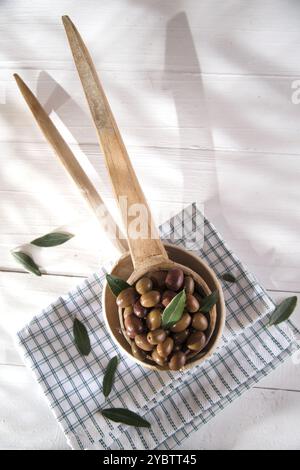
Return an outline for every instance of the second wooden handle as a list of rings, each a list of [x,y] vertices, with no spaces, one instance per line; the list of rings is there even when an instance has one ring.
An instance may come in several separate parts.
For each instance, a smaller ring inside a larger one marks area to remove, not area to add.
[[[129,245],[135,268],[143,264],[146,259],[168,259],[167,254],[155,228],[149,208],[132,166],[118,128],[89,53],[75,26],[68,17],[63,17],[63,21],[74,59],[84,90],[94,122],[118,203],[122,213],[123,220],[127,233]],[[132,233],[131,226],[128,220],[128,209],[134,211],[135,207],[137,211],[142,210],[144,217],[143,236],[139,237]],[[126,212],[122,206],[122,200],[126,201],[127,207]]]

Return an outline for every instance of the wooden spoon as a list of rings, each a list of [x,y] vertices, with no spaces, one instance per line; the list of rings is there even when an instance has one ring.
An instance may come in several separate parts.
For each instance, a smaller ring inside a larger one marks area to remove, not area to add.
[[[115,120],[89,53],[75,26],[68,17],[64,15],[63,22],[72,52],[75,64],[77,68],[93,119],[100,144],[102,148],[108,170],[126,229],[129,247],[134,269],[128,280],[129,284],[133,284],[144,275],[150,271],[167,270],[174,268],[181,268],[185,274],[192,276],[195,281],[204,291],[208,295],[211,291],[206,282],[197,273],[186,266],[170,260],[155,228],[151,214],[145,198],[132,166]],[[128,208],[132,208],[136,203],[146,216],[143,232],[148,235],[144,238],[133,236],[127,214],[123,209],[122,203],[125,198]],[[217,316],[215,305],[210,312],[210,327],[209,336],[211,336],[215,328]],[[111,311],[108,304],[104,301],[104,316],[111,316]]]

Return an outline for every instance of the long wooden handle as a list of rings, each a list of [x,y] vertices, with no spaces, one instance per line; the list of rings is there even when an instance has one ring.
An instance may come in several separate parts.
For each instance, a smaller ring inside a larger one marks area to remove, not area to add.
[[[117,226],[96,189],[81,167],[73,153],[38,100],[17,73],[13,75],[21,92],[36,121],[45,137],[55,152],[61,162],[77,186],[81,194],[84,198],[101,224],[104,222],[104,211],[106,215],[105,219],[106,227],[111,227],[110,240],[121,253],[128,251],[128,245],[126,239],[120,234],[114,233],[118,231],[112,228],[117,228]]]
[[[104,155],[106,163],[127,232],[128,241],[133,261],[135,267],[142,265],[146,259],[167,259],[167,254],[155,228],[149,208],[132,166],[118,128],[89,53],[77,29],[68,17],[64,15],[63,22],[74,59],[89,106]],[[146,216],[145,224],[142,228],[143,238],[134,236],[132,232],[133,228],[128,221],[128,212],[123,208],[124,198],[126,199],[127,208],[132,211],[141,210]]]

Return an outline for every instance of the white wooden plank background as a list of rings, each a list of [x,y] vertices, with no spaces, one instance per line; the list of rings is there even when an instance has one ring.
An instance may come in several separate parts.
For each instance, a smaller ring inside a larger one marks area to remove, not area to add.
[[[53,0],[49,2],[34,0],[0,0],[0,254],[0,448],[66,448],[66,442],[29,372],[25,368],[14,346],[15,332],[43,307],[78,283],[80,279],[97,269],[107,251],[101,232],[90,216],[72,184],[47,146],[24,104],[12,78],[12,73],[18,72],[38,95],[110,205],[115,211],[110,187],[82,91],[73,64],[60,18],[62,14],[69,14],[77,25],[88,44],[110,100],[134,165],[157,220],[162,217],[162,210],[173,209],[183,202],[198,201],[235,251],[256,275],[277,301],[300,290],[300,250],[299,246],[300,212],[299,184],[300,168],[300,107],[292,97],[296,80],[300,80],[300,3],[294,0],[164,0],[85,0]],[[300,449],[299,417],[300,368],[290,360],[202,430],[193,434],[183,446],[191,449],[238,448]],[[69,226],[78,236],[65,246],[34,254],[49,274],[39,279],[24,273],[11,257],[10,249],[59,226]],[[294,319],[300,327],[299,308]]]

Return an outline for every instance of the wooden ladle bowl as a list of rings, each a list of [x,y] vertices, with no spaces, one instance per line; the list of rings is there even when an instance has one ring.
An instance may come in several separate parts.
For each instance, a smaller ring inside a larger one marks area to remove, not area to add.
[[[206,263],[193,253],[186,250],[175,245],[164,244],[169,257],[172,261],[183,266],[186,273],[186,267],[198,276],[193,275],[194,280],[198,283],[200,276],[202,289],[207,293],[217,290],[219,295],[218,301],[212,316],[215,318],[215,323],[210,328],[211,335],[204,349],[197,355],[188,360],[183,369],[185,370],[200,364],[209,358],[215,351],[223,332],[225,321],[225,304],[222,289],[219,281],[214,272]],[[105,283],[102,295],[102,301],[105,323],[115,344],[128,356],[134,361],[144,367],[151,369],[163,370],[164,368],[158,366],[149,361],[143,362],[134,357],[132,353],[130,342],[124,333],[122,314],[118,309],[115,297],[112,293],[107,283]],[[134,271],[132,260],[129,253],[125,253],[112,268],[110,273],[125,280],[130,279]]]

